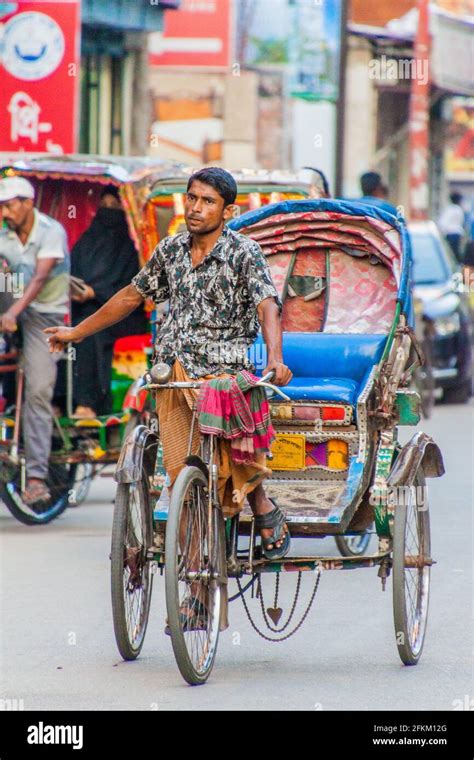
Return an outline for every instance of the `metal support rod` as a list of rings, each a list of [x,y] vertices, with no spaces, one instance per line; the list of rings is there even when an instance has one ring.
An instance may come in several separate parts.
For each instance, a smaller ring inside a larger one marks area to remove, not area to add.
[[[66,439],[66,437],[63,430],[62,429],[59,421],[55,414],[53,414],[53,422],[61,438],[64,449],[67,450],[72,448],[71,444]]]
[[[71,419],[73,414],[73,382],[72,359],[72,353],[71,348],[74,352],[74,350],[71,343],[68,343],[66,351],[66,360],[67,364],[66,369],[67,391],[66,396],[66,412],[69,419]]]
[[[253,572],[253,559],[254,553],[255,531],[255,519],[252,515],[250,536],[249,551],[248,571],[251,575]]]
[[[345,89],[347,57],[347,46],[348,0],[341,0],[341,11],[339,43],[340,47],[339,60],[339,73],[336,118],[336,146],[335,169],[334,197],[339,197],[343,195],[344,159],[345,131],[345,100],[346,94]]]
[[[196,406],[194,406],[192,411],[192,415],[191,426],[188,442],[188,444],[187,457],[188,457],[193,453],[192,450],[192,444],[194,432],[196,417],[197,415]]]
[[[18,455],[19,444],[20,426],[23,393],[24,377],[24,370],[22,366],[18,367],[17,380],[17,391],[16,398],[15,421],[11,448],[10,453],[13,459],[16,459]]]

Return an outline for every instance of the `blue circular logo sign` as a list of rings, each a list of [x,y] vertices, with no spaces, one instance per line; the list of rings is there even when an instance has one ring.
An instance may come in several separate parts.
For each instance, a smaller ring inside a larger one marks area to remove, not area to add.
[[[23,80],[38,80],[46,77],[55,71],[63,59],[65,50],[65,42],[63,33],[56,21],[44,13],[34,12],[24,12],[15,16],[5,24],[2,42],[2,63],[6,70],[13,76]]]

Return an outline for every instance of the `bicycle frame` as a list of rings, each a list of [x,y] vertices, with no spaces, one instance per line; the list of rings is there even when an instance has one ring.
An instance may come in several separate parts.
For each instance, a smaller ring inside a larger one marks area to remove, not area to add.
[[[212,509],[222,511],[218,493],[218,465],[213,461],[216,448],[216,435],[201,435],[200,456],[192,453],[192,443],[197,415],[196,405],[194,405],[190,432],[189,436],[187,457],[185,461],[187,465],[196,466],[203,471],[208,482],[209,501],[208,520],[208,536],[212,535],[212,525],[218,524],[218,520],[212,521]],[[152,376],[149,372],[141,380],[137,382],[136,393],[144,391],[159,391],[181,389],[188,389],[199,390],[204,383],[199,381],[178,381],[157,383],[152,381]],[[226,545],[231,551],[227,552],[228,568],[241,575],[237,558],[238,532],[238,514],[232,521],[232,540],[230,544],[226,541]],[[267,381],[273,377],[273,371],[263,377],[256,385],[270,389],[285,400],[289,400],[288,396],[276,386]],[[251,554],[253,555],[254,535],[251,541]],[[214,542],[214,550],[219,544],[216,536]],[[212,560],[218,560],[215,555]],[[122,466],[126,469],[125,462]]]

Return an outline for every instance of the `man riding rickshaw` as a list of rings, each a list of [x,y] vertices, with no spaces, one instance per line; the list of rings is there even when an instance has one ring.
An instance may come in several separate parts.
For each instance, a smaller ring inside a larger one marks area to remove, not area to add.
[[[398,425],[416,425],[419,420],[419,396],[408,385],[422,357],[413,332],[409,240],[403,221],[371,206],[328,200],[279,200],[237,217],[235,180],[223,169],[206,169],[196,173],[170,197],[170,186],[148,196],[157,212],[162,239],[141,271],[97,312],[72,328],[51,327],[47,331],[53,353],[118,322],[147,299],[169,303],[167,315],[157,330],[152,367],[137,380],[137,392],[154,393],[159,425],[153,415],[126,437],[115,472],[117,486],[110,553],[112,606],[116,642],[123,659],[134,660],[141,651],[148,622],[154,570],[164,571],[167,625],[178,667],[188,684],[204,683],[212,670],[220,631],[228,627],[227,604],[240,598],[253,628],[267,641],[285,641],[302,626],[314,601],[322,571],[377,567],[383,591],[392,574],[394,622],[399,656],[406,666],[419,662],[425,637],[432,560],[425,478],[440,477],[444,471],[441,453],[432,439],[420,430],[403,446],[398,439]],[[373,522],[377,533],[378,551],[368,556],[347,546],[342,558],[313,554],[288,554],[290,539],[332,537],[344,541],[361,536]],[[284,610],[278,605],[279,575],[290,572],[297,576],[294,601],[285,624],[279,622]],[[315,572],[314,588],[299,621],[288,631],[299,597],[301,574]],[[257,627],[243,595],[255,586],[267,634]],[[183,218],[187,231],[176,234],[162,223],[170,207],[181,225],[179,200],[184,191]],[[275,573],[274,607],[265,607],[261,578]],[[157,498],[167,475],[172,491],[168,507]],[[229,596],[228,580],[236,579],[239,594]],[[296,377],[283,362],[283,348]],[[263,377],[257,380],[251,358]]]
[[[60,223],[35,208],[35,191],[33,185],[24,177],[6,177],[0,181],[0,204],[5,228],[0,230],[0,256],[6,260],[12,273],[22,280],[22,291],[19,298],[13,300],[6,312],[0,315],[0,332],[15,333],[19,324],[22,328],[25,381],[24,419],[27,481],[23,494],[23,501],[29,505],[48,500],[50,496],[47,484],[48,462],[50,456],[53,421],[51,405],[57,372],[57,363],[47,350],[42,331],[47,326],[64,324],[69,308],[69,256],[65,229]]]

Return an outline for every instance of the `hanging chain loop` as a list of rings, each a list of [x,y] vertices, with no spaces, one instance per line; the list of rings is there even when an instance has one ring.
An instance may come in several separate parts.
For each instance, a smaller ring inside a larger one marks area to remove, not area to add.
[[[321,575],[321,568],[318,566],[316,581],[310,598],[307,606],[300,620],[290,632],[277,638],[273,638],[268,636],[258,628],[249,610],[241,585],[239,577],[236,579],[244,608],[248,619],[252,627],[260,637],[267,641],[274,643],[279,643],[288,639],[297,632],[304,622],[312,606],[319,586]],[[261,577],[258,581],[258,595],[260,598],[260,604],[267,629],[274,633],[281,633],[286,629],[293,616],[296,606],[296,602],[299,595],[302,571],[298,575],[297,589],[295,595],[295,599],[288,619],[284,626],[279,629],[274,628],[270,625],[265,611],[261,589]],[[275,594],[275,607],[278,600],[279,580],[279,573],[277,576]]]

